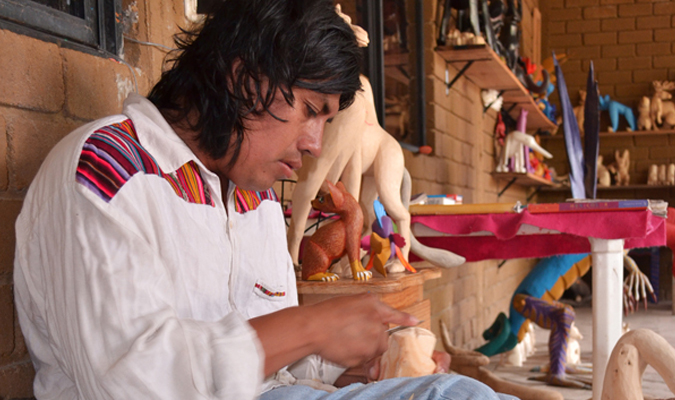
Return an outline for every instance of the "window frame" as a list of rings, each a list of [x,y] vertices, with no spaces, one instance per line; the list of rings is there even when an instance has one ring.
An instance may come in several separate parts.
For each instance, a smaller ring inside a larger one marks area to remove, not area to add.
[[[121,15],[121,0],[84,0],[84,18],[80,18],[30,0],[0,0],[0,28],[19,26],[21,31],[40,38],[45,34],[65,42],[71,41],[97,50],[101,50],[116,55],[120,54],[122,47],[122,35],[121,20],[117,20],[116,16]]]

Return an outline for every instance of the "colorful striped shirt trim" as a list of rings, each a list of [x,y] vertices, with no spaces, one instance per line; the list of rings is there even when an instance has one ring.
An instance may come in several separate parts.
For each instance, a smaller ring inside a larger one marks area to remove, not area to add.
[[[271,187],[268,191],[260,192],[243,190],[237,187],[234,194],[235,198],[235,210],[242,214],[255,209],[259,206],[262,201],[269,200],[279,202],[279,200],[274,190]]]
[[[271,291],[267,289],[262,285],[260,283],[256,283],[254,287],[264,294],[269,297],[284,297],[286,294],[286,292],[277,292]]]
[[[191,203],[214,205],[209,189],[203,183],[199,168],[194,161],[186,163],[176,171],[168,174],[164,173],[150,153],[140,145],[132,120],[128,119],[120,123],[110,125],[96,130],[84,143],[76,171],[76,181],[88,188],[106,202],[110,202],[123,186],[127,182],[138,172],[156,175],[166,179],[178,196]]]

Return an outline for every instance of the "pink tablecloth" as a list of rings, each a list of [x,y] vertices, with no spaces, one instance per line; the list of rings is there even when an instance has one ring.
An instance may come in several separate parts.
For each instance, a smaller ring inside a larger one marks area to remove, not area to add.
[[[590,252],[590,243],[588,237],[604,239],[625,239],[625,248],[661,246],[666,244],[666,219],[655,216],[649,210],[629,211],[573,212],[532,214],[526,210],[520,213],[454,215],[420,215],[412,216],[412,223],[424,225],[434,230],[451,235],[466,235],[476,232],[487,231],[494,234],[489,236],[447,236],[443,237],[425,236],[416,236],[420,242],[428,246],[446,249],[463,256],[469,261],[477,261],[489,259],[536,258],[554,255]],[[537,227],[561,232],[561,234],[516,235],[522,223]],[[411,254],[411,261],[420,260]]]

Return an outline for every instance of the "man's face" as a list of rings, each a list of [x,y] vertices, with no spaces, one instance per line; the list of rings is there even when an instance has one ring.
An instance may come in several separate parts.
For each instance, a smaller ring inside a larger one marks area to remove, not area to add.
[[[263,191],[269,189],[277,180],[291,178],[293,170],[299,169],[302,165],[302,156],[306,154],[316,157],[320,156],[322,139],[325,123],[338,113],[340,94],[324,94],[306,89],[294,88],[293,92],[295,99],[293,106],[289,105],[279,91],[269,109],[272,114],[286,122],[278,120],[265,111],[246,122],[246,129],[239,157],[231,169],[226,167],[229,157],[225,157],[217,163],[218,171],[214,171],[231,180],[239,187],[245,190]]]

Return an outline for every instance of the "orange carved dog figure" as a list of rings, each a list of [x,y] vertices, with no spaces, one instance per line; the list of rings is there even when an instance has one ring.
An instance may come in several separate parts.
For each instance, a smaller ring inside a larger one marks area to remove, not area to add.
[[[341,219],[321,227],[310,237],[304,248],[302,260],[302,280],[334,281],[340,278],[336,275],[327,271],[333,261],[347,254],[354,280],[369,280],[373,273],[364,269],[360,260],[360,242],[363,225],[363,213],[358,203],[351,194],[347,192],[343,184],[339,181],[336,186],[326,180],[322,186],[318,196],[312,202],[312,206],[319,211],[338,214]]]

